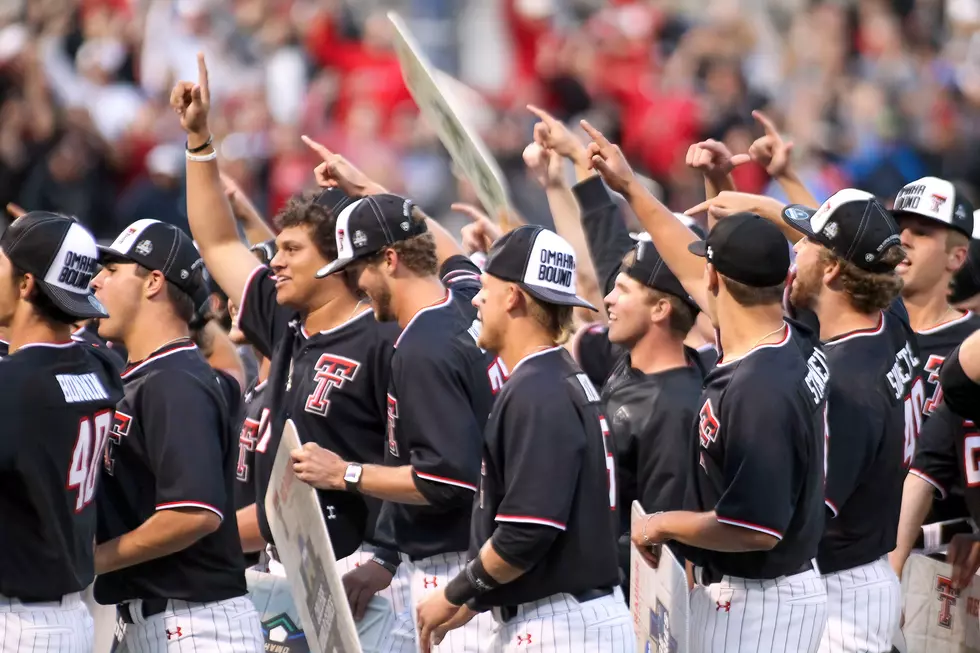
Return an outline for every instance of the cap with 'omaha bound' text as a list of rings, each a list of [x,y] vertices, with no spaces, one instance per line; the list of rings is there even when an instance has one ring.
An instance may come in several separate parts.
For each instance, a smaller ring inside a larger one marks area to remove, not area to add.
[[[920,216],[932,220],[959,231],[968,237],[972,237],[974,228],[973,206],[966,197],[959,193],[953,184],[946,180],[934,177],[924,177],[906,185],[897,193],[892,212],[896,218],[904,214]]]
[[[554,232],[539,226],[524,225],[509,232],[496,241],[488,254],[485,269],[486,273],[502,280],[517,283],[520,288],[536,299],[546,304],[578,306],[596,310],[593,305],[576,295],[576,264],[574,251],[570,244]]]

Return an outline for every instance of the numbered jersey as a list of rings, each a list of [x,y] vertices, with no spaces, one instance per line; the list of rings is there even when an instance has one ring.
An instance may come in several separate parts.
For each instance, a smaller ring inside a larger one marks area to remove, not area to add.
[[[924,396],[921,357],[903,305],[900,300],[879,316],[877,325],[873,328],[851,332],[823,343],[831,374],[827,404],[827,460],[826,505],[831,512],[818,555],[818,565],[823,574],[871,563],[891,551],[895,546],[903,483],[912,458],[922,422],[920,410]]]
[[[963,487],[964,498],[971,517],[980,524],[980,432],[974,422],[963,418],[951,411],[948,405],[941,403],[923,428],[910,473],[918,476],[932,485],[940,499],[946,499],[954,487]]]
[[[103,605],[139,598],[162,598],[201,602],[218,601],[245,595],[244,565],[234,505],[234,488],[238,455],[238,422],[241,406],[240,387],[231,377],[210,367],[194,343],[183,338],[162,347],[141,362],[132,364],[124,372],[125,396],[118,405],[103,459],[102,489],[98,497],[97,540],[100,544],[135,530],[160,511],[187,508],[213,513],[221,520],[218,529],[177,552],[97,577],[94,596]]]
[[[3,553],[0,595],[28,600],[57,600],[64,595],[84,589],[94,577],[92,540],[95,536],[96,520],[94,500],[99,484],[102,453],[112,425],[114,408],[122,396],[122,384],[111,360],[105,354],[82,344],[26,344],[0,362],[0,379],[4,384],[0,396],[0,411],[4,422],[0,443],[0,549]]]
[[[256,384],[245,392],[245,412],[238,443],[238,461],[236,469],[235,500],[235,509],[239,510],[255,503],[255,455],[266,453],[271,434],[270,411],[266,389],[268,385],[267,380]]]
[[[916,332],[923,362],[925,390],[925,397],[922,413],[927,420],[934,412],[942,401],[943,393],[939,378],[939,373],[945,358],[971,334],[980,328],[980,316],[968,311],[949,321],[932,328]]]
[[[513,605],[533,601],[559,593],[577,594],[591,589],[619,586],[617,492],[615,465],[607,421],[600,408],[600,394],[564,348],[555,347],[525,357],[514,369],[498,396],[487,425],[478,497],[472,520],[471,557],[502,527],[520,528],[533,538],[539,529],[557,530],[555,539],[541,560],[516,580],[480,596],[481,606]]]
[[[448,291],[442,300],[417,312],[396,342],[387,399],[388,413],[386,464],[396,466],[411,465],[416,488],[427,498],[429,506],[385,503],[382,510],[383,528],[392,533],[397,549],[416,558],[468,550],[472,502],[479,475],[483,429],[493,401],[493,388],[501,385],[504,373],[493,355],[477,346],[479,322],[475,322],[476,310],[470,302],[480,288],[477,266],[463,256],[449,258],[440,273]]]
[[[268,267],[260,266],[250,276],[239,311],[239,326],[251,344],[271,361],[266,400],[270,410],[271,437],[264,448],[271,455],[256,454],[253,468],[259,525],[265,539],[271,542],[272,536],[265,514],[264,498],[285,420],[292,419],[302,440],[332,450],[347,461],[380,464],[384,461],[385,442],[386,396],[394,340],[400,331],[396,323],[377,323],[371,310],[358,309],[349,320],[332,329],[312,334],[305,330],[300,313],[277,304],[275,282]],[[372,539],[379,501],[344,491],[319,491],[318,493],[336,556],[342,558],[353,553],[364,539]]]
[[[722,359],[706,377],[691,444],[693,451],[689,459],[692,477],[688,507],[699,512],[715,511],[719,522],[764,533],[779,540],[772,550],[737,553],[710,551],[686,546],[680,547],[685,557],[719,575],[763,579],[795,573],[806,562],[815,557],[824,526],[824,472],[825,402],[829,374],[826,357],[810,330],[792,321],[785,325],[780,342],[757,346],[739,359]]]

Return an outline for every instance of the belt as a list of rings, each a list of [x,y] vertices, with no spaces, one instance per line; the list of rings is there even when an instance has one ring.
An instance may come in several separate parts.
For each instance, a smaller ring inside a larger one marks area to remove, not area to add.
[[[579,603],[584,603],[613,594],[615,588],[609,587],[604,587],[585,591],[571,596]],[[504,605],[496,608],[495,610],[501,622],[506,622],[511,620],[517,616],[519,605]]]
[[[169,599],[159,598],[141,599],[141,615],[142,619],[146,619],[166,611],[169,604]],[[133,602],[117,603],[117,610],[120,617],[125,624],[134,624],[135,622],[132,611]]]
[[[707,567],[695,567],[694,572],[695,583],[704,586],[708,586],[720,582],[726,574],[718,570]],[[792,576],[816,569],[812,560],[808,560],[795,570],[783,575],[784,576]],[[775,580],[773,579],[746,579],[749,580]]]

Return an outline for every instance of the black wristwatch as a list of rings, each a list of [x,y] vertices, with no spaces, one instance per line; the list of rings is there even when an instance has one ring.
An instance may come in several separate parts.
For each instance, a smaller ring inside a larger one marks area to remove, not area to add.
[[[359,492],[360,483],[363,470],[363,466],[358,463],[349,463],[344,474],[344,479],[347,491],[352,492]]]

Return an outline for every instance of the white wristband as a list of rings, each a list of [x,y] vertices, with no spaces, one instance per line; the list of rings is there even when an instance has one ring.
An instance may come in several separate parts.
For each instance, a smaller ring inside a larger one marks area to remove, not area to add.
[[[189,152],[185,152],[186,159],[193,162],[205,162],[212,161],[216,159],[218,155],[216,150],[212,150],[210,153],[202,155],[194,155]]]

